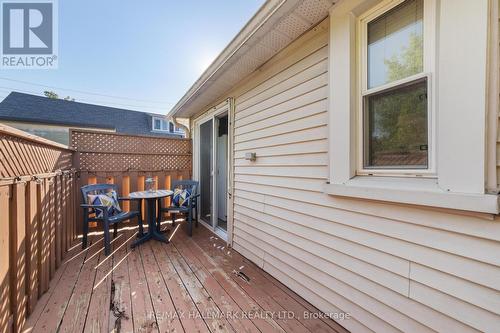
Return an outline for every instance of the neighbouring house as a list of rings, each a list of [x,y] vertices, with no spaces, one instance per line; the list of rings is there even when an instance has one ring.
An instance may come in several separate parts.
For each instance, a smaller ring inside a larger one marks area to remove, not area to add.
[[[225,239],[234,248],[352,332],[498,332],[500,328],[500,244],[498,144],[499,80],[499,0],[268,0],[169,113],[169,117],[189,119],[193,144],[193,175],[201,184],[200,218],[204,225]],[[342,313],[351,315],[342,321]]]
[[[184,137],[184,131],[175,125],[163,115],[97,105],[68,101],[21,93],[11,92],[0,104],[0,122],[13,127],[50,140],[67,145],[69,144],[69,129],[74,128],[116,132],[126,134],[171,137]]]

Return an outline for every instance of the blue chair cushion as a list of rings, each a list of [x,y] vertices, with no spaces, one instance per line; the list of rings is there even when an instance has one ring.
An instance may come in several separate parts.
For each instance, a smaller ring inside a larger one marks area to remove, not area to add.
[[[109,217],[116,215],[122,212],[118,200],[117,193],[113,190],[104,193],[98,194],[89,194],[87,200],[88,204],[95,205],[105,206],[107,210]],[[95,208],[94,211],[96,218],[104,218],[104,213],[103,209]]]
[[[189,198],[191,195],[191,190],[189,189],[175,189],[174,192],[172,200],[172,205],[178,207],[187,207],[189,202]]]

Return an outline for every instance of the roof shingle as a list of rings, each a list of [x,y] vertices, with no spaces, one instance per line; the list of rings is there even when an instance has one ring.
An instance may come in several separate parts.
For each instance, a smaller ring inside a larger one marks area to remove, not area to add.
[[[16,121],[32,123],[54,124],[68,126],[94,128],[114,129],[119,133],[123,133],[135,135],[146,135],[179,137],[179,135],[164,133],[152,132],[152,116],[165,117],[164,115],[148,113],[130,110],[63,100],[15,92],[11,92],[0,104],[0,120]]]

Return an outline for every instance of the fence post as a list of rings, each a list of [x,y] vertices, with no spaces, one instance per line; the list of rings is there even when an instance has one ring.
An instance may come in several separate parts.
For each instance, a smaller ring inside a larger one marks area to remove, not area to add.
[[[49,241],[50,233],[49,227],[48,194],[48,183],[46,179],[42,179],[39,185],[38,205],[39,209],[39,236],[38,240],[40,257],[39,261],[40,283],[40,293],[43,293],[48,290],[50,275],[49,277],[50,265],[49,259],[50,253],[50,245]]]
[[[0,332],[7,332],[11,331],[12,320],[10,298],[10,279],[9,260],[10,254],[9,229],[10,211],[9,207],[10,203],[10,185],[0,186],[0,212],[2,212],[0,215]]]
[[[10,237],[10,255],[11,295],[11,306],[13,314],[13,328],[14,332],[19,332],[22,328],[25,322],[27,313],[26,300],[26,291],[25,274],[26,265],[25,218],[25,191],[26,183],[20,182],[13,185],[13,194],[11,202]]]
[[[58,175],[54,177],[54,198],[53,203],[54,201],[55,229],[55,267],[56,269],[60,266],[62,258],[63,253],[62,252],[62,226],[61,201],[62,194],[61,191],[61,177],[62,176]]]
[[[38,288],[38,273],[39,275],[38,266],[39,253],[38,242],[38,228],[37,185],[35,181],[30,181],[27,186],[26,199],[27,204],[26,207],[26,242],[27,255],[26,259],[27,267],[26,266],[28,305],[28,314],[31,314],[37,302],[39,293]]]
[[[55,176],[48,179],[49,194],[48,198],[49,204],[49,221],[50,235],[49,233],[50,239],[50,253],[49,258],[50,266],[50,280],[54,276],[56,268],[56,211],[55,185],[55,181],[56,177]]]

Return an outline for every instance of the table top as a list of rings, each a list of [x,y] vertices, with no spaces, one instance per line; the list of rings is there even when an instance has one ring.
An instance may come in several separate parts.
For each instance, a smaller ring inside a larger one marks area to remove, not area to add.
[[[165,197],[169,196],[173,194],[173,192],[169,190],[157,190],[153,191],[141,191],[133,192],[129,194],[129,197],[133,199],[152,199]]]

